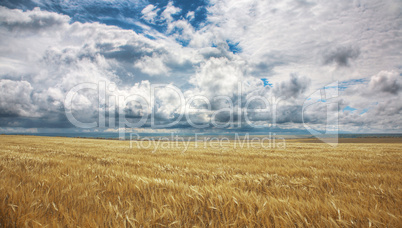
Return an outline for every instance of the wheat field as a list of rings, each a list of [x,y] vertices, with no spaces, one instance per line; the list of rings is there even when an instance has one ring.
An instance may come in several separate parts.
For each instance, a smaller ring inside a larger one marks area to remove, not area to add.
[[[336,148],[320,143],[289,140],[284,148],[276,148],[265,150],[253,148],[195,148],[193,142],[185,153],[177,148],[158,150],[154,153],[152,147],[145,149],[130,148],[128,141],[28,136],[4,136],[0,137],[0,227],[210,227],[402,227],[402,143],[364,143],[341,143]]]

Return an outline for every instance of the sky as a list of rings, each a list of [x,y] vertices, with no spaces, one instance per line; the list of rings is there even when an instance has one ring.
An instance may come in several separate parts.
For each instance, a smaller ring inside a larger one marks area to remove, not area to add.
[[[178,1],[121,1],[107,0],[94,1],[2,0],[0,4],[0,133],[75,132],[116,132],[123,128],[135,132],[259,132],[298,133],[313,129],[322,132],[330,132],[336,124],[338,132],[360,133],[402,133],[402,2],[398,0],[364,0],[314,1],[300,0],[278,1],[242,0]]]

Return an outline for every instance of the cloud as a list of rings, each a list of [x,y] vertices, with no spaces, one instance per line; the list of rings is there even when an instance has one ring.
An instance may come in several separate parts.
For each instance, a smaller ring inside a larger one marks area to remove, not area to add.
[[[340,47],[331,51],[324,56],[324,63],[327,64],[335,63],[339,66],[349,66],[350,61],[355,59],[360,55],[360,51],[358,48],[346,47]]]
[[[30,83],[26,81],[16,81],[6,80],[2,79],[4,80],[0,80],[0,117],[12,117],[25,116],[25,117],[29,116],[34,117],[36,116],[35,112],[35,108],[32,104],[31,95],[33,89]]]
[[[360,129],[360,131],[384,131],[384,129],[394,129],[399,127],[402,123],[400,116],[402,113],[402,106],[398,95],[402,89],[402,79],[398,72],[394,71],[382,71],[365,79],[360,79],[356,81],[352,81],[340,94],[341,100],[339,109],[342,110],[348,107],[356,111],[350,112],[339,112],[340,116],[340,121],[341,126],[345,127],[347,126],[352,129]]]
[[[11,128],[12,127],[4,128],[0,127],[0,132],[5,133],[11,134],[16,133],[38,133],[38,129],[36,128],[21,128],[23,127]]]
[[[8,42],[0,44],[1,52],[0,74],[4,95],[1,96],[1,115],[6,116],[27,117],[13,122],[13,125],[28,125],[59,126],[72,127],[66,119],[64,111],[64,100],[69,90],[82,83],[92,83],[96,85],[103,81],[109,84],[114,82],[119,86],[118,93],[128,97],[130,89],[136,87],[132,81],[141,82],[155,74],[162,74],[168,71],[167,63],[179,65],[181,60],[170,60],[167,56],[171,55],[168,47],[165,43],[170,41],[156,42],[134,32],[96,23],[90,24],[82,24],[77,22],[70,24],[68,17],[35,9],[31,11],[12,10],[1,8],[12,20],[3,17],[0,29],[2,40]],[[82,90],[74,98],[73,113],[79,121],[90,122],[97,120],[99,111],[96,91]],[[62,24],[45,23],[38,29],[27,28],[24,26],[32,20],[41,21],[48,18],[52,18]],[[15,26],[23,24],[17,29],[9,29],[10,20]],[[6,122],[2,120],[1,124],[8,125],[12,123],[9,118]],[[139,110],[127,110],[128,115]],[[132,71],[134,75],[126,75]],[[132,84],[126,84],[129,80]],[[29,30],[29,34],[24,33]]]
[[[237,62],[234,60],[230,61],[226,58],[215,58],[213,57],[201,65],[196,75],[193,77],[192,82],[200,90],[201,94],[204,94],[211,98],[215,96],[224,95],[232,97],[235,93],[237,89],[238,83],[244,81],[244,74],[241,63]]]
[[[60,15],[55,13],[42,12],[39,8],[35,8],[31,11],[23,12],[20,10],[10,10],[4,7],[0,7],[0,26],[4,27],[11,31],[15,31],[26,32],[28,31],[35,32],[53,27],[60,26],[64,24],[69,22],[70,18],[67,16]]]
[[[144,8],[141,12],[143,14],[142,18],[146,20],[150,23],[154,23],[156,17],[159,10],[154,5],[150,4],[148,6]]]
[[[182,10],[179,8],[174,6],[173,4],[174,3],[170,1],[166,7],[161,14],[161,16],[162,20],[166,20],[167,24],[168,23],[174,20],[173,19],[172,15],[174,15],[180,12]]]
[[[291,74],[290,77],[289,81],[285,81],[281,82],[278,86],[274,88],[274,92],[276,96],[286,98],[284,99],[296,98],[303,94],[307,89],[312,81],[309,78],[297,75],[298,74]]]
[[[194,11],[189,11],[186,16],[186,18],[190,21],[192,21],[194,19],[195,15]]]
[[[395,95],[402,91],[402,78],[399,74],[399,73],[395,71],[389,72],[385,71],[381,71],[381,72],[371,78],[369,83],[369,87],[372,91],[374,95],[375,94],[379,92],[388,93]]]
[[[192,96],[201,95],[211,100],[211,110],[207,112],[194,112],[188,117],[200,123],[209,123],[214,111],[232,106],[244,111],[247,99],[256,96],[282,98],[278,105],[278,123],[287,128],[301,127],[300,109],[307,95],[335,81],[341,81],[340,110],[348,105],[357,111],[340,113],[340,123],[344,128],[360,126],[360,130],[384,127],[393,128],[402,124],[400,118],[401,107],[397,101],[401,90],[400,61],[401,39],[398,35],[402,21],[400,14],[401,3],[388,1],[377,3],[370,1],[363,3],[347,1],[312,3],[305,1],[266,2],[262,1],[223,1],[210,1],[197,10],[193,6],[185,8],[181,3],[151,4],[145,1],[114,3],[102,0],[97,8],[94,1],[85,1],[78,5],[75,1],[63,2],[42,1],[23,8],[13,10],[0,6],[0,81],[3,88],[0,99],[0,126],[25,127],[49,126],[72,127],[66,117],[64,99],[71,88],[82,83],[95,83],[116,84],[113,91],[104,88],[107,95],[127,97],[134,94],[150,102],[150,86],[157,83],[165,83],[179,87],[187,100]],[[98,103],[97,90],[80,90],[74,98],[73,114],[82,122],[98,121],[100,111],[106,111],[106,117],[119,114],[119,103],[115,107],[108,101],[103,104]],[[159,123],[173,122],[179,116],[181,104],[171,90],[161,88],[157,94],[155,114]],[[305,121],[322,126],[325,122],[326,104],[322,102],[310,109]],[[146,112],[138,103],[132,102],[122,108],[130,121],[138,121]],[[264,126],[270,123],[271,112],[258,113],[250,111],[249,119]],[[222,112],[215,116],[218,122],[227,122],[229,112]],[[249,110],[264,108],[262,102],[249,103]],[[184,119],[175,127],[188,129],[189,125]],[[195,108],[206,108],[206,104],[199,101],[194,103]],[[273,87],[264,87],[261,78],[266,78]],[[213,100],[218,96],[225,96],[232,102],[222,99]],[[41,9],[26,10],[40,4]],[[201,11],[205,11],[205,18],[200,20]],[[239,84],[242,88],[242,94],[238,94]],[[241,117],[235,114],[235,121]],[[148,121],[143,127],[150,127]]]

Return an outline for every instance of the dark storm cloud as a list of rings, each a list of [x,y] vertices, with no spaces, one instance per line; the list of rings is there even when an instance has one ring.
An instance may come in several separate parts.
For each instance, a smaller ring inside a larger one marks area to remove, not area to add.
[[[311,81],[309,78],[295,74],[291,74],[289,79],[290,80],[281,82],[278,86],[274,88],[274,92],[276,96],[281,97],[288,99],[292,98],[296,98],[298,97],[305,92],[311,83]]]
[[[273,51],[263,56],[260,61],[252,64],[252,73],[257,76],[263,76],[272,75],[276,72],[274,72],[275,67],[286,65],[295,60],[293,57],[284,55],[283,53],[279,53]]]
[[[99,45],[103,50],[101,50],[101,54],[105,56],[107,58],[113,58],[121,62],[125,62],[132,63],[136,61],[145,56],[151,56],[155,54],[160,55],[164,53],[166,53],[167,52],[161,49],[153,49],[150,45],[142,43],[141,44],[135,45],[122,45],[118,47],[112,49],[118,49],[116,50],[107,50],[107,49],[112,47]]]
[[[356,59],[360,54],[360,49],[355,47],[339,47],[335,49],[330,51],[324,55],[324,64],[328,64],[335,63],[339,66],[349,66],[350,61]]]
[[[398,73],[396,72],[381,72],[377,75],[372,77],[369,84],[370,88],[374,91],[375,91],[392,94],[392,95],[396,95],[400,92],[402,91],[402,76],[398,75]]]
[[[75,126],[69,122],[65,115],[48,115],[44,117],[4,117],[0,118],[0,127],[13,127],[34,128],[71,128]]]
[[[276,121],[278,124],[285,123],[303,123],[302,116],[302,106],[298,105],[281,105],[283,106],[279,106],[277,112],[276,117],[277,117]],[[306,118],[305,121],[307,122],[310,120]]]
[[[33,111],[33,107],[31,98],[31,94],[33,89],[30,83],[26,81],[14,81],[4,79],[6,80],[0,80],[0,117],[25,116],[34,114]]]

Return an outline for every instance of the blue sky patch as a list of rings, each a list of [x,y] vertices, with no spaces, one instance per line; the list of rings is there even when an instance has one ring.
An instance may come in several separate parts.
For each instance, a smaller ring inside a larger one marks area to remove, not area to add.
[[[363,84],[367,84],[369,80],[370,79],[365,78],[361,78],[359,79],[355,79],[343,81],[339,82],[338,86],[340,91],[343,91],[350,86],[355,85]]]
[[[273,85],[271,82],[270,84],[267,78],[261,78],[261,80],[262,80],[264,84],[263,83],[264,87],[269,86],[269,87],[273,87]]]
[[[343,112],[347,111],[352,112],[356,110],[358,110],[349,106],[346,106],[343,110]]]
[[[155,21],[155,23],[150,23],[140,17],[143,16],[141,12],[147,5],[151,4],[157,7],[159,17],[170,1],[166,0],[161,1],[151,0],[147,2],[136,1],[112,2],[80,1],[75,0],[71,1],[52,1],[40,2],[29,0],[15,0],[17,1],[8,0],[4,1],[0,1],[0,5],[14,9],[31,10],[36,7],[39,7],[43,10],[64,14],[71,17],[71,23],[76,22],[97,22],[108,25],[113,25],[125,29],[133,30],[138,33],[142,33],[143,29],[134,23],[137,22],[141,22],[153,28],[159,32],[163,33],[166,31],[167,25],[164,21]],[[174,0],[172,4],[182,10],[176,14],[172,15],[173,20],[186,19],[187,14],[191,11],[194,12],[194,16],[189,22],[196,30],[200,28],[206,23],[207,15],[206,7],[208,7],[210,3],[206,0],[196,1]]]
[[[359,114],[361,115],[367,112],[368,110],[368,108],[367,108],[363,109],[363,111]]]
[[[232,42],[228,40],[226,41],[229,47],[229,49],[232,53],[237,54],[235,53],[239,53],[243,50],[238,46],[239,44],[239,42],[235,43]]]

